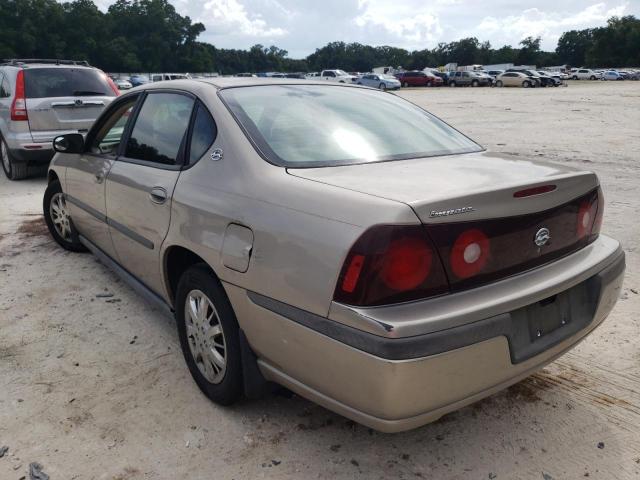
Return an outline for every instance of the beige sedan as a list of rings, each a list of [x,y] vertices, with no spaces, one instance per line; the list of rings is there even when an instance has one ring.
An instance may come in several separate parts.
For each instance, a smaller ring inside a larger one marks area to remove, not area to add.
[[[495,87],[522,87],[524,88],[535,87],[535,82],[531,80],[528,76],[523,73],[519,72],[506,72],[496,77]]]
[[[490,152],[442,121],[398,96],[369,88],[323,81],[247,78],[218,78],[151,83],[128,91],[112,102],[88,133],[57,136],[43,206],[49,230],[60,246],[73,251],[89,250],[150,301],[174,315],[185,360],[197,385],[210,399],[225,406],[260,393],[271,381],[343,415],[381,431],[394,432],[417,427],[521,380],[576,345],[608,316],[619,296],[625,267],[624,254],[618,242],[600,233],[604,202],[596,174]]]

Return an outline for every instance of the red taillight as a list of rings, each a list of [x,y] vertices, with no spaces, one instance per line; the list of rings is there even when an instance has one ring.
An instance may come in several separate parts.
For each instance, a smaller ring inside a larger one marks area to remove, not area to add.
[[[579,207],[576,222],[576,234],[579,240],[587,237],[591,240],[593,237],[598,235],[602,219],[602,215],[604,207],[601,203],[602,201],[602,193],[599,188],[596,195],[582,201]]]
[[[399,291],[411,290],[422,284],[429,274],[431,267],[433,254],[431,249],[423,240],[415,238],[401,238],[392,242],[384,256],[382,266],[380,270],[380,276],[383,282],[391,289]]]
[[[342,290],[347,293],[352,293],[356,287],[364,261],[364,255],[353,255],[351,259],[342,283]]]
[[[601,228],[603,219],[604,209],[604,198],[602,190],[599,188],[597,192],[597,200],[596,215],[591,231],[590,239],[593,239],[599,235]]]
[[[460,234],[455,241],[449,255],[449,259],[452,271],[458,278],[465,279],[479,273],[486,264],[490,253],[490,243],[488,237],[481,231],[477,229],[471,229]]]
[[[117,96],[119,96],[121,92],[120,91],[114,81],[107,75],[106,75],[103,71],[102,74],[106,80],[109,86],[115,94]]]
[[[28,117],[26,101],[24,74],[24,70],[19,70],[17,74],[16,82],[15,95],[12,104],[11,103],[10,116],[12,121],[27,121]]]
[[[356,242],[347,256],[338,281],[334,297],[338,302],[361,306],[373,306],[415,300],[448,292],[448,285],[442,264],[423,226],[379,226],[366,231]]]

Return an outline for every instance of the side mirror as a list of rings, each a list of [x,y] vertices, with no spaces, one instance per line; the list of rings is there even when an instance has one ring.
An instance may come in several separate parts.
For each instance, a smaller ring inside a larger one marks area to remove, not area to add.
[[[53,147],[54,151],[62,153],[71,153],[78,154],[84,152],[84,138],[82,134],[76,133],[70,133],[72,134],[67,134],[56,137],[53,141]]]

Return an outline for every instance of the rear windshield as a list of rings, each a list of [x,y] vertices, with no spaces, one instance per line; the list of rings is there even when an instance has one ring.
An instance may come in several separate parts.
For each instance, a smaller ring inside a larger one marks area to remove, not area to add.
[[[224,89],[221,96],[253,142],[270,163],[295,168],[353,164],[406,159],[481,151],[482,147],[429,113],[394,95],[370,89],[314,85],[271,85]]]
[[[53,68],[24,69],[26,94],[27,98],[35,98],[81,96],[115,96],[115,92],[110,87],[104,74],[98,70],[92,69]]]

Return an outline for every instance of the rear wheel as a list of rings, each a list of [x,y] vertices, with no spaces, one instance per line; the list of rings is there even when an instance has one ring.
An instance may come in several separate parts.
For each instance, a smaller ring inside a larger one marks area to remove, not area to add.
[[[472,87],[477,87],[479,86],[479,82],[477,80],[473,80],[471,84]]]
[[[43,204],[43,213],[49,232],[57,243],[67,250],[75,252],[82,252],[87,250],[80,241],[78,235],[71,218],[65,197],[58,180],[54,180],[48,185],[44,195]]]
[[[406,88],[410,86],[409,85],[407,82],[404,82],[402,86]]]
[[[234,312],[221,284],[206,265],[199,264],[189,268],[182,276],[177,287],[175,313],[182,351],[189,370],[197,385],[208,398],[221,405],[229,405],[235,403],[243,392],[243,383],[238,324]]]
[[[28,167],[26,163],[16,163],[4,139],[0,135],[0,155],[3,169],[7,178],[11,180],[18,180],[26,178],[28,174]]]
[[[596,77],[592,75],[590,78],[590,80],[596,80]]]
[[[455,81],[451,81],[450,83],[449,81],[449,86],[452,87],[456,87],[456,83]]]

